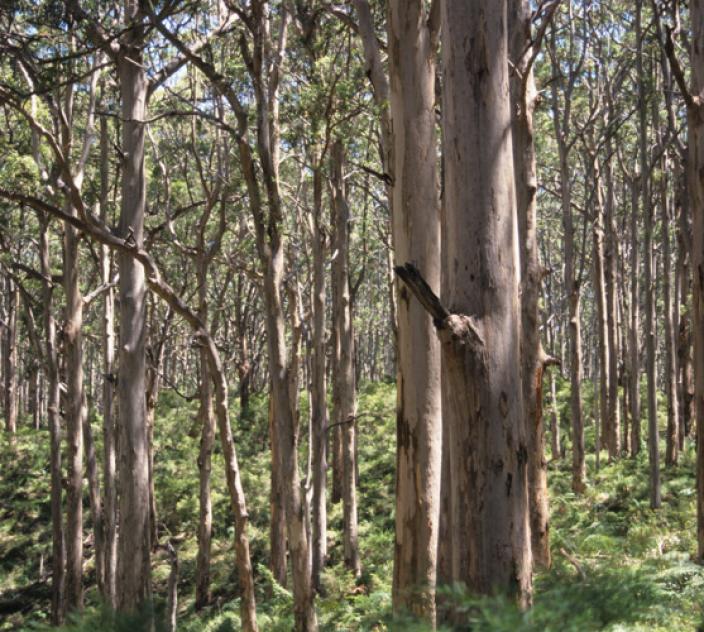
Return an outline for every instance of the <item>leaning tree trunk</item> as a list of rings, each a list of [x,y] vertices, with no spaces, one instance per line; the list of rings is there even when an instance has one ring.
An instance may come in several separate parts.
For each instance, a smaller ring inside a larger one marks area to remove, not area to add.
[[[510,52],[513,69],[510,82],[511,94],[513,157],[520,252],[521,316],[522,325],[521,356],[522,387],[526,437],[528,448],[528,490],[533,563],[548,569],[551,563],[549,540],[549,521],[547,479],[547,462],[545,454],[545,431],[542,412],[544,366],[539,327],[539,301],[542,277],[537,240],[537,216],[536,212],[537,172],[533,130],[533,116],[537,95],[529,58],[532,53],[531,38],[531,11],[527,0],[510,4],[509,15]]]
[[[210,570],[212,527],[212,503],[210,487],[211,464],[215,437],[215,423],[213,407],[212,382],[209,371],[207,349],[200,347],[200,373],[199,380],[201,435],[199,452],[197,461],[199,472],[199,511],[198,534],[198,550],[196,558],[196,586],[195,609],[199,610],[209,604],[211,599],[210,582]],[[206,327],[208,320],[207,287],[207,264],[202,253],[197,263],[198,269],[199,317]]]
[[[531,592],[531,554],[527,489],[527,448],[523,418],[523,398],[515,386],[520,383],[520,341],[519,268],[512,146],[507,130],[511,127],[506,2],[447,0],[443,7],[443,146],[446,150],[443,237],[443,283],[447,308],[433,313],[441,341],[444,366],[445,417],[450,447],[453,579],[484,595],[497,591],[514,594],[523,605],[529,603]]]
[[[395,612],[409,611],[433,624],[435,620],[435,592],[438,534],[442,430],[441,425],[440,355],[431,320],[417,301],[413,301],[407,289],[401,287],[398,292],[397,318],[398,323],[396,502],[396,528],[392,601]],[[438,289],[440,282],[440,235],[435,126],[435,62],[434,39],[428,24],[428,16],[421,0],[393,0],[389,3],[388,32],[390,60],[391,112],[393,135],[393,242],[397,263],[413,262],[434,289]]]

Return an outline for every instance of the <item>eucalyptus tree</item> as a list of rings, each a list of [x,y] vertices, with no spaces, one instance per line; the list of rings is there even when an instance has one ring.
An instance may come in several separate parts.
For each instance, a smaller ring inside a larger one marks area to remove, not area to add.
[[[398,348],[397,405],[396,532],[394,560],[393,601],[395,611],[408,610],[433,622],[435,618],[435,593],[439,511],[442,435],[439,344],[434,334],[431,319],[418,302],[413,300],[406,288],[400,287],[397,292]],[[393,150],[390,175],[393,194],[393,245],[397,266],[411,261],[437,292],[440,284],[440,233],[435,120],[435,57],[440,24],[439,1],[426,10],[424,2],[395,0],[389,3],[388,15],[391,139]]]
[[[572,436],[572,488],[579,494],[585,490],[584,424],[580,388],[582,373],[582,356],[580,322],[580,296],[581,276],[576,269],[577,255],[575,251],[575,229],[572,204],[572,178],[569,159],[576,137],[572,134],[573,116],[573,94],[585,61],[588,44],[575,25],[574,7],[568,2],[566,12],[566,18],[567,76],[563,73],[559,59],[557,25],[553,24],[550,33],[548,50],[556,79],[551,86],[551,103],[555,135],[558,148],[560,176],[560,192],[562,207],[564,251],[564,288],[568,310],[569,369],[570,373],[570,405]]]
[[[451,490],[453,579],[482,594],[497,590],[513,593],[522,604],[530,602],[532,589],[526,434],[523,398],[514,386],[520,383],[520,313],[519,291],[520,267],[512,139],[505,131],[511,127],[507,4],[479,0],[471,3],[449,0],[442,7],[443,59],[443,145],[445,153],[443,244],[443,302],[448,306],[432,313],[440,336],[444,367],[444,429],[449,433]],[[464,236],[471,225],[474,247],[468,248]]]

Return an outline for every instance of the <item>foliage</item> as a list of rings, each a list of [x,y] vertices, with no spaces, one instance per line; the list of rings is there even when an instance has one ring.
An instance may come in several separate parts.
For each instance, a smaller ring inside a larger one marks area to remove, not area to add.
[[[552,461],[550,471],[553,568],[536,576],[533,608],[523,613],[504,597],[471,597],[460,587],[440,587],[442,599],[462,613],[459,630],[505,632],[616,630],[691,630],[704,620],[700,595],[704,587],[704,569],[689,560],[695,549],[693,449],[691,445],[678,467],[664,471],[662,510],[649,510],[645,455],[602,466],[598,474],[591,469],[591,486],[582,498],[571,493],[569,463]],[[421,625],[406,618],[392,618],[390,601],[394,531],[394,386],[366,383],[361,387],[359,407],[360,499],[360,537],[363,576],[357,581],[343,568],[340,533],[342,521],[341,506],[332,504],[329,519],[329,565],[323,576],[325,594],[317,601],[322,630],[424,630]],[[157,409],[155,470],[162,536],[177,543],[181,567],[179,583],[179,630],[220,632],[239,630],[239,605],[233,559],[231,518],[218,451],[213,460],[214,543],[213,548],[213,605],[196,614],[193,605],[197,517],[197,468],[194,460],[198,439],[189,435],[197,407],[165,391]],[[0,630],[44,629],[50,589],[46,578],[38,582],[41,555],[47,570],[50,545],[48,491],[48,477],[35,474],[47,471],[48,444],[23,422],[14,447],[6,445],[0,453],[0,493],[5,501],[0,517],[0,611],[4,615]],[[234,430],[243,466],[243,480],[251,517],[252,558],[256,568],[260,630],[287,632],[292,628],[290,590],[276,584],[267,566],[269,463],[266,398],[258,396],[252,399],[252,413],[244,420],[233,400]],[[102,630],[144,630],[151,611],[130,617],[117,617],[99,604],[93,586],[86,593],[88,607],[83,619],[72,619],[65,631]],[[159,554],[154,561],[155,620],[161,625],[169,561]],[[5,607],[15,599],[31,596],[30,608],[6,614]],[[93,561],[88,559],[89,581]],[[569,394],[560,389],[560,399]]]

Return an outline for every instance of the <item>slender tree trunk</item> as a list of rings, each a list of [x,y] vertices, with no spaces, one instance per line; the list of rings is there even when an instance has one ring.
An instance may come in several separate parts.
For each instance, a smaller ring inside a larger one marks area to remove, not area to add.
[[[212,504],[210,486],[211,466],[215,435],[215,424],[213,408],[211,380],[209,371],[207,349],[200,348],[200,374],[199,378],[201,433],[200,446],[198,458],[199,478],[199,503],[198,548],[196,559],[196,590],[195,609],[199,610],[209,604],[211,599],[210,582],[210,568],[212,529]],[[207,290],[207,265],[202,254],[197,264],[198,269],[199,317],[207,327],[208,319]]]
[[[577,493],[582,493],[585,489],[585,478],[586,474],[584,440],[584,424],[580,392],[581,376],[581,340],[579,306],[581,288],[575,272],[575,264],[576,260],[574,238],[574,225],[572,209],[571,176],[568,158],[569,152],[567,141],[569,131],[569,119],[563,114],[558,102],[557,87],[553,83],[552,96],[552,106],[560,169],[560,180],[564,249],[564,288],[568,309],[568,319],[567,328],[568,334],[570,389],[570,403],[572,438],[572,488]],[[555,43],[551,41],[553,48]]]
[[[276,415],[275,400],[270,386],[269,397],[269,430],[271,449],[271,462],[270,531],[270,568],[275,579],[282,587],[287,585],[286,532],[286,522],[284,492],[284,486],[282,478],[280,450],[275,433]]]
[[[549,540],[549,522],[547,476],[547,462],[545,454],[545,433],[542,410],[544,361],[539,329],[539,301],[542,277],[537,240],[537,172],[533,130],[533,115],[537,95],[529,59],[531,52],[531,11],[527,0],[510,3],[508,12],[511,60],[513,69],[510,82],[511,97],[513,156],[520,255],[521,313],[522,336],[521,341],[521,364],[523,399],[528,457],[528,491],[533,563],[548,569],[551,564]]]
[[[103,361],[103,389],[102,393],[103,431],[103,456],[105,544],[104,577],[104,597],[111,607],[116,607],[117,527],[117,482],[116,478],[117,456],[117,430],[115,424],[114,404],[115,390],[115,332],[114,328],[115,294],[113,289],[109,288],[103,296],[102,331]],[[103,116],[100,123],[100,214],[102,222],[107,223],[109,173],[109,163],[108,154],[109,142],[107,120]],[[111,282],[111,255],[108,247],[101,244],[101,278],[103,285]]]
[[[678,439],[679,411],[677,383],[677,360],[674,322],[676,319],[673,313],[673,303],[679,308],[676,299],[674,302],[671,287],[671,281],[672,275],[670,229],[672,209],[667,189],[668,178],[665,176],[661,185],[661,226],[662,234],[661,238],[663,257],[663,297],[665,348],[665,371],[664,378],[667,401],[667,421],[665,462],[668,467],[674,465],[678,462],[679,443]],[[666,157],[663,161],[663,174],[669,173],[669,161]]]
[[[396,499],[396,528],[392,598],[395,612],[409,611],[433,624],[435,620],[435,595],[442,435],[439,345],[430,319],[418,302],[413,300],[406,288],[399,288],[397,310],[398,330]],[[412,261],[431,286],[437,289],[440,284],[440,234],[435,125],[435,44],[424,5],[420,0],[392,0],[388,6],[388,26],[391,118],[393,123],[393,174],[393,242],[397,265]]]
[[[692,329],[694,333],[694,383],[695,390],[694,405],[697,424],[697,525],[698,559],[704,560],[704,119],[701,101],[689,103],[688,112],[689,138],[689,170],[693,239],[691,255],[693,287],[693,302]],[[693,93],[699,100],[704,89],[704,5],[700,0],[696,0],[690,4],[690,18],[692,27],[691,42],[691,58]]]
[[[605,166],[604,173],[606,185],[606,195],[604,220],[605,224],[604,255],[604,278],[606,297],[606,317],[608,357],[609,362],[608,403],[608,421],[607,425],[610,434],[607,438],[610,458],[615,460],[621,456],[621,419],[618,394],[619,374],[619,330],[617,289],[618,277],[617,273],[618,249],[618,241],[614,219],[615,203],[612,160],[608,160]],[[606,146],[609,156],[613,153],[611,140],[609,139]]]
[[[335,304],[335,372],[334,381],[335,423],[341,427],[343,460],[343,535],[345,565],[358,577],[361,573],[361,564],[358,541],[358,518],[355,474],[356,470],[356,397],[354,359],[354,338],[349,279],[350,213],[344,179],[344,148],[341,142],[337,142],[332,149],[331,164],[333,195],[334,250],[338,253],[332,263]]]
[[[7,324],[5,331],[4,371],[5,399],[4,403],[5,421],[5,429],[7,433],[12,434],[16,433],[18,412],[17,381],[17,314],[19,299],[19,290],[15,283],[7,276],[6,281],[6,302]]]
[[[87,413],[88,407],[84,396],[83,429],[87,471],[90,507],[94,537],[94,557],[96,580],[100,594],[105,595],[104,579],[105,575],[104,568],[105,557],[104,544],[104,530],[103,509],[101,500],[98,464],[90,420]]]
[[[79,611],[83,608],[82,568],[83,563],[83,431],[85,410],[84,405],[82,325],[83,319],[83,303],[79,282],[78,235],[76,230],[68,224],[64,228],[63,282],[66,300],[65,321],[63,332],[66,381],[65,413],[67,450],[66,539],[66,612]],[[77,210],[68,204],[65,212],[76,218]]]
[[[554,374],[550,373],[550,380],[551,424],[551,450],[552,460],[557,461],[561,460],[560,439],[560,432],[559,415],[557,407],[556,386],[556,382]]]
[[[450,432],[453,579],[484,595],[496,591],[513,594],[522,605],[529,603],[531,595],[531,555],[527,481],[527,452],[520,385],[520,331],[518,234],[511,137],[506,133],[511,125],[506,3],[484,0],[468,3],[461,0],[447,0],[443,7],[443,146],[446,150],[443,237],[443,289],[447,289],[444,319],[435,314],[443,352],[446,430]],[[469,226],[472,236],[468,244],[466,237]]]
[[[609,393],[612,377],[609,370],[611,365],[609,357],[607,303],[604,268],[604,215],[603,194],[598,161],[598,156],[594,153],[590,153],[586,159],[589,164],[589,169],[595,191],[595,205],[593,213],[592,230],[593,244],[592,255],[594,270],[594,284],[595,301],[597,309],[597,328],[599,367],[599,419],[608,448],[610,460],[618,457],[613,439],[613,430],[611,423]]]
[[[655,287],[652,240],[654,219],[654,214],[651,196],[647,147],[647,124],[646,79],[643,67],[642,0],[638,0],[636,15],[636,37],[638,44],[636,62],[639,92],[638,104],[639,114],[639,147],[641,199],[645,221],[643,252],[644,260],[645,312],[646,371],[647,383],[648,435],[650,473],[650,503],[652,508],[659,508],[661,504],[659,460],[659,438],[657,418],[655,360],[656,343],[655,338]]]
[[[232,435],[228,409],[229,403],[227,383],[223,367],[213,339],[208,334],[203,341],[208,353],[208,365],[210,369],[210,377],[214,384],[215,406],[223,454],[227,484],[235,520],[235,541],[236,563],[241,594],[240,613],[243,630],[247,632],[257,632],[256,607],[253,576],[247,531],[248,525],[248,515],[239,470],[235,446]]]
[[[313,175],[313,232],[312,236],[313,248],[313,289],[312,306],[313,318],[312,386],[311,417],[313,441],[313,495],[311,511],[312,519],[312,567],[313,583],[316,590],[321,591],[320,575],[324,566],[327,555],[327,522],[326,499],[327,475],[327,427],[328,423],[326,373],[325,315],[326,305],[325,274],[325,233],[323,229],[322,206],[322,166],[317,155]]]
[[[640,321],[639,242],[638,215],[638,180],[634,179],[631,183],[631,232],[630,236],[631,246],[631,281],[630,285],[631,301],[629,340],[629,383],[631,411],[631,436],[630,453],[633,458],[639,453],[641,444],[640,391],[640,355],[639,341]]]
[[[52,535],[52,595],[51,618],[53,624],[58,626],[63,622],[65,591],[65,552],[62,510],[61,426],[60,417],[59,369],[56,336],[56,325],[52,313],[52,302],[53,286],[51,280],[50,245],[48,231],[48,218],[40,218],[40,259],[43,283],[44,328],[47,387],[47,414],[50,437],[51,507]]]

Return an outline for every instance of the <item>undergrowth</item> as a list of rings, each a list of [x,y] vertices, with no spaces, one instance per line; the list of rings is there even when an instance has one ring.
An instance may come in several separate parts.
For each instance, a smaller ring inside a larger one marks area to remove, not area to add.
[[[604,453],[597,473],[593,453],[588,458],[589,490],[580,497],[571,492],[569,459],[550,462],[552,569],[535,574],[533,607],[524,612],[502,597],[474,597],[458,586],[440,588],[444,604],[451,604],[461,619],[456,630],[579,632],[593,630],[704,630],[704,569],[690,561],[696,549],[694,450],[690,444],[677,467],[663,470],[663,508],[653,512],[648,501],[647,454],[608,465]],[[359,532],[363,573],[357,581],[342,567],[342,506],[329,505],[328,544],[330,563],[323,575],[324,594],[317,602],[321,630],[419,631],[427,629],[410,618],[391,617],[391,588],[394,541],[394,386],[386,384],[366,384],[360,391],[358,429],[359,471]],[[194,430],[196,407],[165,392],[157,408],[155,469],[161,540],[170,539],[177,547],[181,566],[179,580],[179,630],[186,632],[225,632],[239,630],[239,606],[233,549],[233,527],[219,448],[213,458],[213,508],[212,605],[196,613],[193,600],[196,549],[198,474],[196,462],[199,438]],[[0,462],[0,630],[46,630],[49,608],[50,552],[48,434],[44,428],[38,434],[23,423],[13,446],[3,436]],[[291,584],[278,586],[267,569],[269,462],[266,400],[255,396],[250,413],[242,418],[233,400],[233,427],[251,522],[250,539],[252,560],[256,573],[259,625],[262,632],[289,632],[293,629]],[[100,604],[93,582],[92,539],[89,521],[86,530],[86,612],[65,624],[64,631],[110,630],[132,632],[148,628],[146,621],[152,619],[160,631],[169,563],[161,552],[154,555],[153,574],[155,601],[150,611],[119,619]],[[564,390],[559,395],[564,437],[568,435]],[[95,438],[100,437],[100,418],[93,419]],[[587,430],[587,448],[593,443],[593,431]],[[303,432],[301,454],[307,449]],[[304,405],[300,418],[307,419]]]

